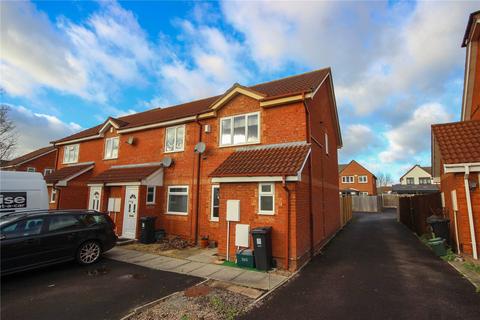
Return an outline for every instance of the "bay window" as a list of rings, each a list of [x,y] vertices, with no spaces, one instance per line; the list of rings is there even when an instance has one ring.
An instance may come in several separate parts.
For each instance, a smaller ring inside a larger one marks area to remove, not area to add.
[[[238,145],[244,144],[259,143],[259,113],[252,113],[248,114],[222,118],[220,121],[220,133],[221,131],[220,144],[221,146]]]

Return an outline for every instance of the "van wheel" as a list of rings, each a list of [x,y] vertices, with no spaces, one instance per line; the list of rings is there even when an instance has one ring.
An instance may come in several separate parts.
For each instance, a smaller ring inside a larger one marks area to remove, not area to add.
[[[85,241],[87,242],[82,243],[78,249],[77,253],[76,258],[79,263],[83,265],[87,265],[92,264],[99,260],[99,259],[101,255],[101,247],[99,243],[95,241]]]

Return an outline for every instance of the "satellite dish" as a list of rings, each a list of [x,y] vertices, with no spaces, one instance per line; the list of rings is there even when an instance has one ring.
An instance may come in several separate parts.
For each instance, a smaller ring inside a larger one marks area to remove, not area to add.
[[[127,142],[126,140],[127,144],[133,145],[134,143],[134,137],[133,136],[129,136]]]
[[[206,146],[204,142],[200,142],[196,144],[194,150],[195,153],[199,153],[201,154],[206,151]]]
[[[162,165],[167,168],[171,166],[173,162],[173,159],[170,157],[164,157],[162,160]]]

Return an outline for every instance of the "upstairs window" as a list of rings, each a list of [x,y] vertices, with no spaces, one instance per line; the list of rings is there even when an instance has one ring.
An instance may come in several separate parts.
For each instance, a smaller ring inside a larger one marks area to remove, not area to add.
[[[73,144],[75,145],[68,145],[64,147],[64,154],[63,163],[67,164],[70,163],[74,163],[78,162],[79,146],[78,144]]]
[[[119,143],[119,139],[118,137],[114,137],[112,138],[108,138],[105,140],[105,144],[104,159],[114,159],[118,158]]]
[[[273,215],[274,213],[275,199],[275,185],[272,183],[260,183],[259,186],[259,214]]]
[[[359,176],[358,178],[358,182],[361,183],[367,183],[368,181],[368,179],[366,175],[362,175],[364,176]]]
[[[423,177],[419,178],[419,184],[431,184],[431,178],[427,177]]]
[[[411,178],[407,178],[406,181],[407,185],[413,185],[414,183],[414,179],[412,176]]]
[[[166,128],[165,148],[165,152],[175,152],[184,151],[185,126],[183,125],[179,126]]]
[[[354,176],[342,176],[342,183],[354,183]]]
[[[259,113],[253,113],[251,114],[239,115],[237,116],[222,118],[220,122],[220,133],[221,131],[220,144],[221,146],[225,146],[246,144],[259,143]]]

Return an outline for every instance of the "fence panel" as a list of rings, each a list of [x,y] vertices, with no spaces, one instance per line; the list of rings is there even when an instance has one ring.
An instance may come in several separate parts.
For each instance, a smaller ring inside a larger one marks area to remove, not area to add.
[[[382,200],[382,204],[383,208],[397,208],[399,205],[399,196],[395,194],[382,194],[381,196]]]
[[[398,214],[399,220],[414,232],[420,235],[424,234],[428,232],[428,225],[426,221],[426,218],[434,214],[441,214],[442,210],[440,193],[434,193],[435,194],[409,196],[407,197],[401,197],[399,200]]]
[[[352,216],[352,197],[350,196],[340,196],[340,215],[341,225],[342,227],[351,220]]]
[[[381,210],[381,201],[380,197],[376,196],[352,196],[352,210],[356,212],[380,212]]]

